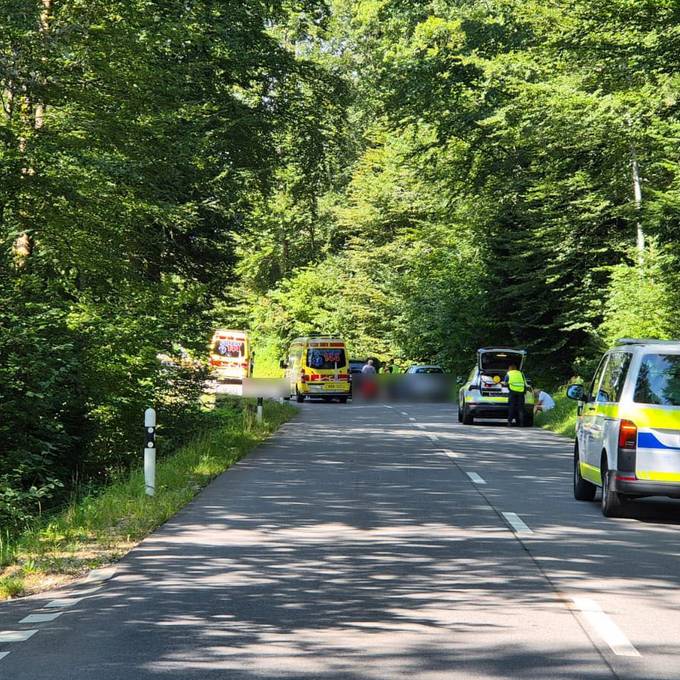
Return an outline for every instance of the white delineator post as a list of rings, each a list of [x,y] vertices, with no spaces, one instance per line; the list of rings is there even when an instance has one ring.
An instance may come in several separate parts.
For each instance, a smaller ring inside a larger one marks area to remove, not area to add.
[[[144,418],[145,434],[144,464],[145,494],[152,497],[155,493],[156,445],[155,439],[156,425],[156,411],[152,408],[148,408],[145,412]]]
[[[262,423],[263,419],[263,398],[258,396],[257,400],[257,404],[256,419],[258,423]]]

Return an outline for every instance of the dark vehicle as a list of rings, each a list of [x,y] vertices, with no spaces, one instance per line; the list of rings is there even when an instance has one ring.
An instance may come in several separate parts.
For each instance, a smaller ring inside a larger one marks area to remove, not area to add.
[[[353,359],[349,359],[349,370],[350,374],[361,373],[363,367],[367,362],[367,360]]]
[[[443,374],[444,370],[440,366],[432,365],[411,365],[404,373],[411,374]]]
[[[353,375],[357,374],[361,374],[363,368],[366,364],[368,360],[356,359],[349,359],[349,371],[350,393],[350,397],[352,393],[352,379]]]

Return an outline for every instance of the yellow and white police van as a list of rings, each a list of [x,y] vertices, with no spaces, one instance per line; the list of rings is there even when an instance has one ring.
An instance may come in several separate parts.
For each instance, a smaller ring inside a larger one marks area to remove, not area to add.
[[[639,339],[623,339],[604,355],[589,386],[571,385],[566,392],[569,397],[579,402],[574,453],[574,495],[577,500],[593,501],[598,487],[602,487],[602,511],[605,516],[611,517],[619,515],[624,504],[631,499],[649,496],[680,498],[680,342]]]
[[[510,366],[514,364],[522,371],[526,357],[526,350],[503,347],[485,347],[477,350],[477,364],[472,370],[467,380],[459,390],[458,420],[466,425],[473,424],[475,418],[508,419],[509,389],[501,383]],[[529,382],[526,383],[524,425],[530,428],[533,424],[534,416],[533,410],[534,398]]]

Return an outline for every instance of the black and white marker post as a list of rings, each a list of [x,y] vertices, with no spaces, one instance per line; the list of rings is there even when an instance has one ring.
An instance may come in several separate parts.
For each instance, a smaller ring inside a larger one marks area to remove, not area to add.
[[[257,401],[256,419],[258,423],[262,423],[263,419],[263,398],[258,396]]]
[[[148,408],[145,412],[144,420],[145,432],[144,466],[145,492],[147,496],[154,496],[155,492],[156,444],[155,440],[156,434],[156,411],[152,408]]]

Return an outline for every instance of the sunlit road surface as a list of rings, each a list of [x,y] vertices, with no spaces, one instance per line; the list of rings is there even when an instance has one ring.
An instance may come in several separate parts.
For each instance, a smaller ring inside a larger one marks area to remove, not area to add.
[[[539,430],[509,429],[499,424],[459,426],[451,406],[311,404],[269,442],[212,484],[199,498],[121,561],[116,576],[98,589],[80,585],[62,593],[0,605],[0,677],[14,680],[198,678],[250,679],[469,678],[680,678],[680,504],[669,501],[646,501],[633,506],[628,519],[605,520],[596,504],[575,502],[571,494],[571,442]]]

